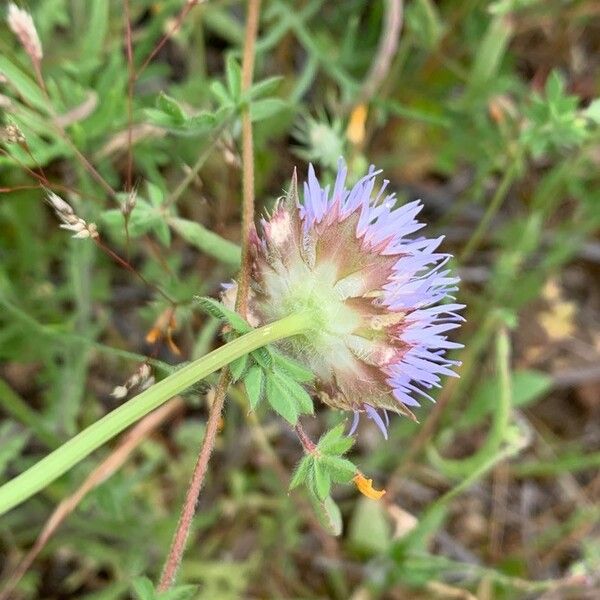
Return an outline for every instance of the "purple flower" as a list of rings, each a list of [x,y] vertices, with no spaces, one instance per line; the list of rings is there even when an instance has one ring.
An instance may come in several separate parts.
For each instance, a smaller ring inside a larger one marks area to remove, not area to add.
[[[354,411],[353,433],[362,412],[374,421],[387,438],[388,410],[415,418],[409,407],[419,406],[418,398],[432,399],[426,392],[441,385],[441,376],[455,376],[452,368],[460,363],[445,358],[446,351],[462,346],[447,339],[447,333],[458,327],[463,318],[456,313],[464,306],[455,302],[451,295],[457,288],[458,279],[445,267],[451,256],[437,251],[442,239],[410,238],[425,225],[415,220],[423,205],[418,200],[397,208],[394,194],[386,194],[387,180],[375,193],[376,173],[374,167],[349,190],[345,186],[347,169],[341,161],[333,190],[321,187],[311,165],[304,189],[304,201],[300,205],[295,179],[286,199],[277,204],[270,218],[261,222],[262,236],[255,235],[252,246],[253,265],[249,320],[255,324],[270,322],[300,310],[310,310],[315,316],[315,328],[309,337],[284,341],[282,349],[307,365],[316,376],[315,391],[324,403],[335,408]]]

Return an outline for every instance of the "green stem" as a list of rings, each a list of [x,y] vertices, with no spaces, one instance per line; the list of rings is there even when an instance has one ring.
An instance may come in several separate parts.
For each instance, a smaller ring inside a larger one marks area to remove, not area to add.
[[[272,342],[308,331],[313,321],[311,313],[297,313],[252,331],[223,346],[203,357],[189,364],[127,402],[90,426],[34,465],[26,471],[0,487],[0,516],[32,496],[56,479],[116,435],[174,396],[182,392],[200,380],[240,357]]]
[[[502,179],[491,200],[484,215],[473,234],[467,243],[459,257],[460,264],[464,264],[470,258],[479,246],[493,219],[500,208],[508,192],[510,187],[518,174],[518,169],[516,161],[505,171]]]

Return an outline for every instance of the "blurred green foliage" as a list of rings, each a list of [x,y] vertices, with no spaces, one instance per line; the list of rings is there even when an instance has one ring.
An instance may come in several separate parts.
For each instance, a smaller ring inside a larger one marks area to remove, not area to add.
[[[245,2],[224,0],[198,4],[147,66],[145,62],[182,7],[181,0],[131,2],[133,69],[128,65],[122,0],[29,0],[44,50],[42,90],[29,60],[5,24],[0,26],[1,126],[18,125],[27,144],[3,144],[0,165],[0,473],[4,481],[119,404],[110,394],[150,356],[157,376],[219,344],[217,320],[226,321],[236,334],[246,327],[194,295],[214,295],[239,266],[240,109],[249,105],[255,128],[256,187],[259,214],[272,208],[298,165],[301,180],[310,160],[331,180],[341,153],[356,180],[373,161],[403,198],[423,197],[430,234],[447,234],[445,249],[455,254],[468,323],[460,333],[461,380],[447,383],[435,406],[419,410],[420,425],[396,418],[386,443],[366,425],[352,449],[338,415],[315,404],[316,418],[304,422],[318,441],[319,457],[305,456],[285,421],[262,410],[268,404],[291,423],[314,408],[298,388],[303,375],[275,354],[260,351],[237,363],[224,424],[182,568],[182,585],[166,596],[153,590],[203,434],[204,388],[188,393],[186,412],[143,441],[126,465],[88,494],[47,544],[17,588],[23,598],[336,598],[437,597],[466,590],[480,598],[536,598],[548,590],[562,597],[581,597],[597,581],[600,547],[591,524],[598,520],[598,404],[584,401],[596,379],[584,378],[598,359],[598,228],[600,224],[600,71],[597,8],[592,0],[408,1],[398,50],[376,94],[357,110],[356,99],[376,54],[388,3],[264,0],[253,87],[241,93],[240,66]],[[36,538],[56,504],[71,494],[111,449],[107,447],[0,521],[0,555],[7,575]],[[138,271],[140,279],[88,240],[71,240],[44,203],[42,184],[64,197],[84,220],[97,223],[103,242]],[[389,493],[379,502],[359,497],[352,486],[330,485],[351,480],[352,469],[344,454]],[[418,437],[432,410],[438,421],[422,444]],[[565,296],[576,305],[575,318],[568,318]],[[313,494],[287,488],[306,481]],[[145,340],[152,330],[159,332],[157,344]],[[556,328],[544,328],[544,312]]]

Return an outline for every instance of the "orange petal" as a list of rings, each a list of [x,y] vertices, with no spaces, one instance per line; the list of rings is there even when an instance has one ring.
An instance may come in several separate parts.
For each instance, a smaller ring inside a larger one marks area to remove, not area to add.
[[[364,141],[365,135],[365,126],[367,115],[367,108],[365,104],[358,104],[353,110],[350,116],[349,123],[347,127],[346,134],[350,142],[356,145],[360,145]]]
[[[372,483],[372,479],[367,479],[363,474],[359,472],[353,479],[356,486],[361,493],[368,498],[375,500],[379,500],[387,492],[384,490],[377,490],[373,488]]]
[[[181,351],[176,344],[173,339],[172,335],[177,325],[174,316],[172,315],[169,322],[167,329],[167,343],[170,350],[175,354],[179,356],[181,355]]]
[[[146,335],[145,339],[148,344],[154,344],[161,336],[161,331],[160,329],[156,327],[152,327],[152,329],[150,329]]]

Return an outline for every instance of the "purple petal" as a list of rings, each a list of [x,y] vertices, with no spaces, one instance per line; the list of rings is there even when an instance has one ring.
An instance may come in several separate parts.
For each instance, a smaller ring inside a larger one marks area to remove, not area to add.
[[[359,423],[360,415],[358,411],[354,411],[352,424],[347,436],[353,436],[356,431]]]
[[[386,426],[384,422],[379,414],[376,409],[371,406],[367,404],[363,404],[368,417],[373,420],[382,433],[385,439],[388,440],[388,434]]]

